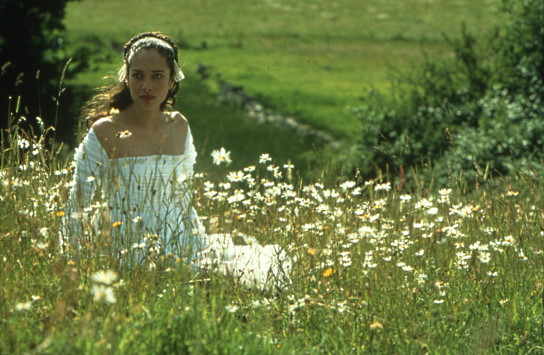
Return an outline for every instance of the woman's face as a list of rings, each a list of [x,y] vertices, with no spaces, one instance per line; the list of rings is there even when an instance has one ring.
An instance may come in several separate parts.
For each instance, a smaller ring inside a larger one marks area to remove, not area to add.
[[[134,55],[129,65],[128,82],[131,98],[136,106],[143,109],[160,109],[161,104],[166,98],[170,89],[174,86],[174,82],[171,78],[170,70],[166,58],[155,49],[142,49]]]

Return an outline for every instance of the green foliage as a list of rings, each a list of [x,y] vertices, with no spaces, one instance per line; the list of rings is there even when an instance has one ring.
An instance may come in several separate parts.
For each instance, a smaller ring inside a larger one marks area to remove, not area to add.
[[[58,84],[65,61],[63,41],[65,6],[69,0],[31,1],[7,0],[0,0],[0,11],[2,18],[0,25],[0,64],[2,68],[0,83],[0,126],[7,127],[9,114],[34,116],[39,115],[52,119],[56,118],[57,102],[61,94]],[[20,98],[19,104],[15,106],[16,98]]]
[[[451,175],[468,174],[474,178],[486,176],[491,173],[512,174],[520,167],[538,165],[544,146],[544,68],[544,27],[542,20],[544,13],[544,2],[532,1],[504,1],[503,6],[510,16],[508,21],[492,36],[478,38],[463,29],[460,39],[450,40],[455,56],[450,60],[438,60],[429,58],[412,74],[398,77],[396,89],[390,97],[376,93],[366,96],[365,105],[354,112],[363,120],[364,129],[357,153],[361,155],[357,164],[364,173],[375,174],[376,166],[381,169],[388,167],[393,170],[431,164],[432,178],[444,184]]]

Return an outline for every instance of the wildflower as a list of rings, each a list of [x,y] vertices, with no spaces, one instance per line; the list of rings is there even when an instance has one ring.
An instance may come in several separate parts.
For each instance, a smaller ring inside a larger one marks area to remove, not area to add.
[[[112,227],[115,228],[120,227],[122,225],[122,221],[116,221],[112,223]]]
[[[351,195],[354,196],[358,196],[362,194],[362,189],[361,187],[357,187],[355,188],[351,191]]]
[[[184,171],[177,177],[176,181],[179,183],[183,183],[189,180],[189,178],[188,174]]]
[[[326,248],[322,250],[322,254],[325,256],[329,256],[332,255],[332,250],[328,248]]]
[[[268,153],[263,153],[259,158],[259,163],[264,164],[268,162],[272,161],[272,159]]]
[[[215,187],[214,183],[207,181],[205,181],[204,184],[205,191],[209,191],[214,189]]]
[[[347,301],[342,301],[344,302],[337,302],[337,308],[338,312],[342,313],[348,310],[347,303]]]
[[[119,139],[124,139],[129,137],[133,134],[130,131],[126,130],[125,131],[119,132],[116,134],[116,137]]]
[[[63,217],[65,213],[64,211],[58,211],[54,214],[58,217]]]
[[[511,197],[516,196],[520,193],[512,190],[510,190],[506,192],[506,196]]]
[[[399,262],[398,264],[397,262],[397,266],[401,268],[402,268],[403,271],[409,272],[413,270],[413,268],[411,266],[407,265],[403,262]]]
[[[109,286],[101,285],[93,285],[91,292],[93,295],[93,299],[96,301],[104,301],[107,303],[113,304],[116,303],[116,299],[113,288]]]
[[[240,182],[244,180],[245,176],[243,172],[241,171],[237,171],[235,172],[231,172],[227,175],[227,179],[232,182]]]
[[[101,283],[106,285],[110,285],[114,282],[115,282],[117,278],[117,274],[115,271],[111,270],[102,270],[95,272],[91,277],[92,280],[97,283]]]
[[[406,203],[411,200],[411,196],[407,194],[403,194],[405,195],[400,195],[399,198],[401,201],[401,203]]]
[[[504,305],[510,301],[507,299],[502,299],[498,302],[502,305]]]
[[[442,299],[436,299],[438,300],[434,300],[435,305],[436,304],[440,304],[444,303],[444,300]]]
[[[449,196],[452,190],[453,189],[447,188],[446,188],[439,190],[439,192],[440,197],[439,200],[440,203],[447,203],[450,201],[450,197]]]
[[[391,186],[390,182],[386,182],[386,183],[376,185],[374,188],[375,191],[389,191],[391,190]]]
[[[19,303],[15,306],[15,310],[19,311],[23,311],[28,310],[31,308],[32,304],[31,300],[26,302]]]
[[[415,204],[415,208],[418,209],[428,209],[432,207],[432,202],[425,198],[423,198]]]
[[[226,190],[230,189],[231,185],[230,183],[219,183],[219,187],[225,190]]]
[[[378,322],[372,322],[374,323],[370,324],[370,329],[373,330],[380,330],[384,328],[382,327],[384,327],[382,323]]]
[[[461,237],[464,235],[460,232],[458,230],[459,225],[457,223],[452,226],[446,226],[442,228],[442,231],[446,233],[446,235],[454,238]]]
[[[373,227],[367,226],[361,226],[357,231],[357,232],[362,238],[369,237],[367,238],[371,238],[375,237],[376,233],[376,232]]]
[[[340,255],[341,256],[340,263],[345,267],[349,267],[352,263],[349,250],[344,252],[341,252]]]
[[[252,172],[255,171],[256,167],[254,166],[249,166],[243,169],[244,171],[250,173],[248,172]]]
[[[211,155],[213,159],[213,163],[216,165],[221,165],[223,162],[227,165],[231,163],[232,161],[230,157],[230,151],[226,151],[223,147],[218,150],[216,150],[212,151]]]
[[[421,284],[425,283],[428,277],[425,273],[418,273],[417,276],[417,280],[418,284]]]
[[[92,175],[91,175],[87,178],[87,182],[91,182],[95,181],[95,177]]]
[[[242,190],[236,190],[233,195],[229,196],[227,200],[229,204],[237,203],[241,202],[245,200],[245,196]]]
[[[145,242],[141,242],[139,243],[133,243],[131,247],[133,249],[144,249],[146,245]]]
[[[19,148],[24,149],[29,148],[30,146],[30,142],[27,140],[23,138],[19,138],[18,140],[18,144]]]
[[[350,189],[356,186],[356,182],[354,181],[346,181],[340,185],[340,188],[345,191],[346,190]]]
[[[322,277],[329,277],[336,273],[336,269],[335,271],[334,269],[329,267],[330,268],[328,268],[324,271],[322,275],[324,276]]]
[[[502,245],[510,246],[514,244],[515,242],[515,238],[514,240],[513,236],[509,235],[504,237],[504,242],[503,240]]]
[[[386,201],[383,199],[378,200],[374,201],[374,208],[378,209],[382,209],[385,208],[386,204]]]
[[[330,213],[330,207],[328,205],[324,204],[319,204],[321,205],[317,206],[316,211],[317,212],[321,214],[326,214]]]
[[[493,234],[495,231],[496,230],[492,227],[487,227],[483,230],[484,232],[485,233],[489,235]]]
[[[225,309],[230,313],[234,313],[238,311],[239,307],[235,305],[228,305],[224,307],[226,308]]]
[[[491,259],[490,254],[489,252],[485,252],[481,251],[479,254],[479,258],[482,263],[489,263],[490,259]]]
[[[462,217],[467,217],[471,216],[473,212],[477,211],[477,207],[474,207],[470,205],[465,206],[459,205],[454,205],[450,210],[450,215],[458,215]]]
[[[37,249],[44,250],[48,247],[48,244],[46,243],[37,243],[35,246]]]
[[[39,229],[39,232],[42,237],[47,238],[49,237],[49,232],[47,227],[43,227]]]
[[[428,209],[427,213],[430,215],[436,215],[438,212],[438,208],[434,207],[432,207]]]
[[[349,233],[347,236],[347,240],[353,244],[357,244],[360,240],[360,237],[358,233]]]

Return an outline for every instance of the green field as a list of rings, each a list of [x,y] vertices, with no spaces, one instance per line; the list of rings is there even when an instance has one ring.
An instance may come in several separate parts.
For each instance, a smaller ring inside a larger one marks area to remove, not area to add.
[[[3,149],[0,166],[0,354],[529,354],[544,354],[544,217],[543,178],[527,168],[507,177],[451,178],[444,187],[428,177],[424,168],[399,177],[398,181],[360,176],[349,177],[328,166],[327,152],[287,130],[251,121],[235,108],[217,104],[217,86],[213,78],[201,80],[196,71],[198,64],[210,65],[214,74],[245,89],[268,106],[331,133],[349,148],[361,124],[350,113],[369,89],[387,90],[390,70],[407,71],[425,52],[444,57],[452,55],[441,33],[456,36],[463,22],[477,33],[485,33],[501,20],[495,11],[500,1],[427,0],[397,1],[287,1],[151,0],[129,1],[87,0],[68,2],[66,51],[75,56],[71,71],[88,59],[86,71],[69,76],[68,85],[89,93],[120,65],[122,44],[137,31],[158,30],[174,35],[183,46],[182,63],[188,78],[183,83],[177,108],[188,115],[199,154],[198,173],[193,180],[194,206],[208,233],[230,233],[238,244],[248,243],[242,236],[253,236],[259,243],[280,245],[293,261],[290,286],[277,290],[263,290],[241,285],[236,277],[222,276],[214,270],[197,270],[174,255],[158,252],[152,234],[125,233],[122,240],[113,239],[121,222],[108,220],[108,205],[98,197],[79,217],[84,227],[78,237],[85,241],[73,256],[61,253],[58,237],[74,172],[64,151],[51,150],[47,128],[29,134],[23,127],[35,122],[29,117],[2,131]],[[212,165],[210,153],[221,146],[232,152],[233,163],[227,167]],[[150,253],[141,265],[130,266],[117,256],[141,252]],[[272,154],[271,161],[260,157],[264,152]],[[117,243],[124,243],[120,250],[112,250]]]
[[[232,181],[221,166],[213,176],[195,178],[195,205],[207,231],[251,235],[263,243],[279,243],[293,259],[292,284],[278,293],[243,287],[235,279],[204,272],[197,273],[179,259],[160,254],[133,268],[125,267],[109,247],[117,222],[102,221],[97,232],[82,232],[88,240],[73,258],[61,253],[57,236],[72,173],[65,168],[67,163],[45,149],[43,140],[35,140],[14,130],[10,145],[0,160],[0,270],[0,353],[81,354],[421,354],[540,354],[544,352],[543,318],[544,222],[543,180],[538,176],[523,175],[470,187],[471,181],[458,180],[459,185],[438,187],[424,185],[408,193],[384,181],[349,181],[339,184],[306,183],[290,178],[281,161],[259,163],[259,156],[254,157],[255,170],[245,173],[243,181]],[[155,250],[152,242],[140,243],[144,235],[125,235],[144,249]],[[93,215],[105,213],[98,202],[87,211]],[[112,277],[98,277],[105,272]]]
[[[484,33],[501,21],[497,10],[500,0],[478,1],[460,0],[364,1],[341,0],[337,1],[221,1],[217,0],[163,1],[87,1],[68,2],[66,21],[69,51],[83,44],[92,47],[99,53],[91,57],[92,66],[71,82],[96,87],[104,74],[113,73],[119,65],[121,45],[135,33],[151,30],[160,30],[173,36],[184,45],[181,62],[189,77],[195,78],[197,65],[205,64],[227,81],[244,87],[246,91],[274,110],[331,133],[339,140],[352,142],[358,137],[361,124],[349,110],[362,104],[360,99],[371,89],[388,90],[391,71],[406,72],[422,58],[423,52],[442,57],[451,55],[443,35],[458,36],[463,23],[475,33]],[[212,81],[205,82],[206,92],[195,89],[190,80],[181,89],[179,110],[198,111],[198,116],[189,118],[201,122],[196,142],[205,141],[200,135],[212,137],[208,130],[216,130],[217,116],[205,112],[205,108],[191,109],[202,105],[197,96],[214,94],[216,87]],[[226,132],[226,145],[236,152],[242,143]],[[279,146],[287,146],[291,140],[282,140],[282,131],[265,140],[279,139]],[[303,151],[312,148],[308,143],[302,143]],[[292,155],[303,153],[293,146]],[[287,157],[283,152],[277,152],[276,156]],[[259,127],[254,127],[254,134],[258,135]],[[194,89],[199,95],[189,95]],[[259,153],[267,150],[258,146]]]

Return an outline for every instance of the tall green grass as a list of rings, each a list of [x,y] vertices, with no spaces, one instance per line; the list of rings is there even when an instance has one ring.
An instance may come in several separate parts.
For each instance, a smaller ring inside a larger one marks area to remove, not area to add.
[[[149,0],[127,1],[88,1],[68,2],[66,19],[68,51],[83,44],[105,50],[104,61],[93,67],[95,72],[85,73],[75,81],[92,85],[111,68],[111,63],[118,63],[119,52],[122,44],[136,32],[160,30],[172,35],[187,48],[182,51],[183,65],[191,76],[199,63],[206,64],[228,81],[245,87],[248,92],[279,112],[291,115],[304,122],[328,131],[339,139],[351,141],[359,136],[360,122],[351,113],[349,108],[361,105],[359,98],[370,89],[386,89],[389,84],[389,67],[402,71],[407,70],[420,59],[423,51],[445,57],[451,53],[445,44],[443,35],[457,36],[463,23],[476,32],[486,32],[502,19],[496,12],[501,0],[457,1],[429,1],[425,0],[356,2],[349,0],[326,1],[322,0],[296,2],[283,0],[236,1],[200,0],[177,1],[167,0],[159,2]]]
[[[194,203],[209,232],[248,233],[263,243],[280,243],[295,261],[291,286],[281,292],[265,292],[242,287],[233,279],[211,274],[195,274],[189,266],[165,256],[155,260],[154,267],[123,268],[98,237],[86,247],[89,259],[70,260],[59,252],[57,234],[72,173],[67,162],[45,148],[47,133],[26,134],[15,127],[3,134],[4,149],[0,163],[0,270],[0,353],[206,353],[289,354],[312,353],[544,353],[543,313],[544,231],[542,184],[540,177],[522,175],[465,189],[467,182],[453,181],[451,186],[420,186],[416,191],[406,191],[383,180],[367,181],[363,176],[353,181],[334,181],[334,175],[325,180],[305,181],[296,178],[297,167],[284,167],[284,162],[255,157],[255,168],[246,169],[240,182],[228,175],[229,170],[219,166],[215,174],[196,176]],[[116,225],[102,225],[102,239],[109,234]],[[228,200],[232,195],[244,193],[244,199]],[[99,274],[109,269],[112,277]]]

